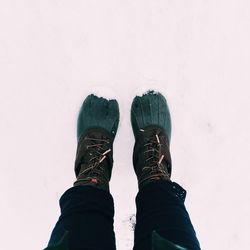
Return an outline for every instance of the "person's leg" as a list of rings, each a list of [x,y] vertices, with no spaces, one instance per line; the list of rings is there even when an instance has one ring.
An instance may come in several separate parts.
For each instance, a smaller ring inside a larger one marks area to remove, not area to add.
[[[139,249],[147,250],[152,249],[152,233],[154,230],[166,239],[176,244],[191,250],[200,249],[199,243],[196,237],[195,231],[193,227],[189,216],[184,204],[186,192],[183,188],[176,183],[170,181],[161,180],[149,183],[139,190],[136,200],[137,211],[136,218],[135,236],[134,243],[134,250],[141,250]]]
[[[47,249],[74,250],[110,250],[115,249],[115,237],[113,228],[114,206],[113,199],[109,191],[109,185],[113,164],[113,142],[117,131],[119,119],[119,114],[118,103],[114,100],[107,100],[90,94],[85,100],[81,108],[78,118],[77,135],[78,143],[75,164],[75,168],[76,180],[73,187],[66,191],[62,196],[60,200],[61,215],[51,235]]]
[[[68,232],[69,249],[94,249],[98,250],[107,249],[115,249],[115,237],[113,229],[114,206],[111,194],[98,188],[85,185],[87,186],[76,186],[71,188],[64,193],[60,200],[61,215],[52,233],[48,246],[53,246],[58,243],[66,232]]]
[[[134,250],[167,249],[165,248],[153,248],[152,241],[152,232],[155,231],[165,239],[188,249],[200,249],[198,241],[189,216],[184,204],[186,192],[182,187],[170,180],[172,168],[171,156],[169,149],[171,134],[171,120],[169,111],[166,100],[160,93],[156,93],[151,91],[140,97],[138,96],[134,99],[131,110],[131,119],[135,140],[135,144],[133,156],[134,169],[138,180],[139,191],[136,200],[137,211],[136,220],[134,246]]]

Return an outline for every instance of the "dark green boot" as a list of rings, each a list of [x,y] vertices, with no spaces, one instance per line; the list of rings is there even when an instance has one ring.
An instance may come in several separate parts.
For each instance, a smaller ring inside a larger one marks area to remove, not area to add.
[[[77,135],[78,143],[75,164],[75,172],[77,179],[73,186],[84,185],[89,185],[109,191],[109,181],[110,181],[113,164],[113,142],[117,131],[119,120],[119,108],[116,100],[108,100],[104,98],[96,96],[92,94],[87,97],[83,103],[78,117],[77,128]]]
[[[131,111],[131,121],[135,139],[135,143],[133,157],[134,168],[138,181],[139,189],[146,185],[148,183],[159,180],[170,180],[171,172],[171,157],[169,149],[171,133],[171,119],[170,114],[166,100],[162,94],[150,91],[141,96],[136,96],[133,101]]]

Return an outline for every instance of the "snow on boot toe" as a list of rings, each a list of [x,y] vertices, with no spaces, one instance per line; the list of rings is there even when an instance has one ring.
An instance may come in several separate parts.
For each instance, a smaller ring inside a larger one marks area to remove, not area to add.
[[[171,137],[171,119],[169,110],[166,99],[161,93],[153,91],[149,91],[141,96],[136,96],[133,101],[131,111],[131,120],[133,131],[136,138],[142,129],[151,126],[157,126],[164,129],[165,132],[168,137],[169,141]]]
[[[78,142],[80,137],[86,133],[86,131],[92,128],[100,128],[104,129],[110,133],[114,137],[117,131],[119,120],[119,107],[116,99],[108,100],[102,97],[98,97],[93,94],[87,96],[82,105],[78,116],[77,127],[77,136]]]

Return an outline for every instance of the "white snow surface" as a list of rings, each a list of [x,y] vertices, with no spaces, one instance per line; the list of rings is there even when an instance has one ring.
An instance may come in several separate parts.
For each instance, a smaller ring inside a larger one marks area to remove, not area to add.
[[[51,233],[60,213],[58,201],[63,192],[70,188],[75,179],[73,169],[76,147],[76,124],[77,114],[84,97],[98,86],[117,96],[122,117],[114,147],[114,164],[111,187],[115,203],[115,226],[117,249],[122,250],[133,249],[133,234],[131,221],[134,222],[135,206],[134,200],[137,192],[137,184],[132,164],[132,155],[134,140],[130,122],[130,106],[135,95],[143,89],[154,89],[162,92],[166,97],[170,108],[173,124],[171,146],[173,165],[172,179],[180,184],[188,191],[186,205],[203,249],[220,250],[250,249],[249,227],[250,223],[250,196],[249,192],[250,174],[250,34],[250,0],[194,0],[188,1],[174,0],[76,0],[72,1],[58,0],[39,0],[7,1],[1,0],[0,5],[0,130],[1,164],[0,191],[1,249],[8,250],[19,249],[32,250],[45,248]]]

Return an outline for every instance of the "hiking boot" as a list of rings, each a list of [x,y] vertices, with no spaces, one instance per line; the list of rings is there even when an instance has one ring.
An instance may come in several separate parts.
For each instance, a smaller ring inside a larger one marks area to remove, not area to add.
[[[131,120],[133,131],[135,138],[135,143],[133,155],[133,159],[134,169],[137,176],[139,189],[143,187],[147,184],[153,181],[163,180],[170,181],[171,173],[171,157],[169,149],[171,133],[171,119],[170,114],[166,100],[162,94],[150,91],[141,96],[136,96],[133,101],[131,111]]]
[[[116,100],[108,100],[102,97],[98,97],[92,94],[87,97],[83,103],[78,117],[77,126],[77,135],[78,143],[75,164],[75,172],[77,180],[75,181],[74,186],[85,185],[95,186],[109,192],[109,181],[110,181],[113,164],[113,142],[117,131],[119,120],[119,108]]]

